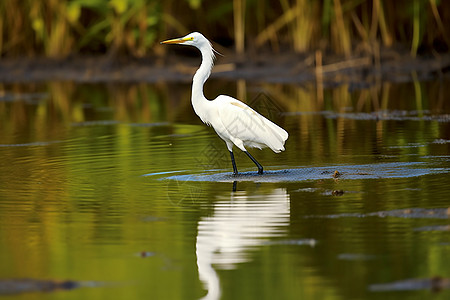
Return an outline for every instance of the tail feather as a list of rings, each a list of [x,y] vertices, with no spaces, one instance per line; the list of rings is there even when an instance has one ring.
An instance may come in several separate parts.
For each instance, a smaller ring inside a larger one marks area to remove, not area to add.
[[[279,126],[267,119],[265,119],[265,124],[271,132],[270,137],[267,141],[267,146],[276,153],[278,153],[285,150],[284,145],[289,136],[286,130],[285,130]]]

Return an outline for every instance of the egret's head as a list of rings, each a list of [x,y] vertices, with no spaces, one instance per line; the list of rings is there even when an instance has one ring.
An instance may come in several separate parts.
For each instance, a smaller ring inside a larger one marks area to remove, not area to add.
[[[211,68],[215,59],[215,54],[213,53],[218,53],[212,46],[208,39],[204,37],[201,33],[197,32],[193,32],[183,37],[162,41],[161,44],[175,44],[188,45],[193,46],[197,48],[201,51],[203,59],[211,59]]]
[[[162,43],[160,44],[174,44],[189,45],[194,46],[200,49],[202,46],[206,45],[210,46],[210,43],[201,33],[197,32],[193,32],[183,37],[179,38],[172,39],[160,42]]]

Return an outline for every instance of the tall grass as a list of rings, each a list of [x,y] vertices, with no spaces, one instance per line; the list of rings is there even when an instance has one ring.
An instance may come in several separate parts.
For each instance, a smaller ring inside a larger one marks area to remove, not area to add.
[[[450,51],[450,1],[432,0],[393,1],[389,0],[238,0],[218,0],[214,1],[198,0],[168,1],[145,0],[1,0],[0,5],[0,57],[33,55],[53,57],[62,57],[72,54],[84,53],[143,56],[151,53],[159,40],[196,30],[215,40],[234,43],[236,52],[242,54],[247,49],[269,46],[275,50],[286,48],[300,53],[319,49],[342,54],[348,57],[359,51],[366,51],[373,54],[382,46],[404,45],[414,57],[419,51]]]

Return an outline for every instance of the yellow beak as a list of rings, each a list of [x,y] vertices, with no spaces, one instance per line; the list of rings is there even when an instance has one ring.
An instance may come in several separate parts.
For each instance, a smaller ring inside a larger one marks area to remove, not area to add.
[[[174,38],[176,39],[172,39],[160,42],[160,44],[180,44],[185,42],[189,40],[190,39],[184,38]]]

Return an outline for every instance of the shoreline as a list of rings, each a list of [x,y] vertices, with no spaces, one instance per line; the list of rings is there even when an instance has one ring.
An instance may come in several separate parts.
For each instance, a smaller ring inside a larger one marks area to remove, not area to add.
[[[353,57],[348,59],[343,59],[338,56],[325,56],[322,63],[322,53],[313,53],[300,55],[291,53],[271,54],[262,54],[256,57],[245,57],[245,60],[232,54],[224,57],[218,57],[211,78],[228,80],[238,80],[257,81],[273,83],[302,84],[310,82],[321,81],[324,87],[347,84],[355,88],[363,88],[368,87],[378,82],[409,82],[415,80],[430,80],[439,78],[446,79],[450,78],[450,53],[441,54],[433,57],[429,56],[413,57],[400,53],[391,51],[384,53],[378,57],[368,56]],[[113,59],[106,55],[100,56],[74,56],[60,59],[40,58],[10,58],[0,59],[0,83],[18,83],[52,81],[72,81],[82,83],[94,83],[117,82],[128,83],[141,82],[154,83],[163,81],[174,82],[189,82],[200,63],[200,58],[195,56],[187,56],[169,52],[165,57],[151,56],[140,58],[125,57]]]

